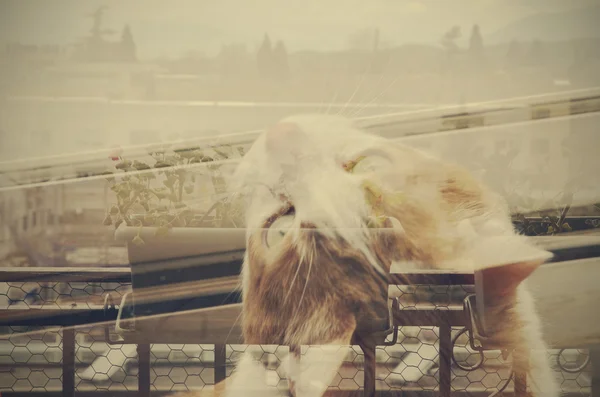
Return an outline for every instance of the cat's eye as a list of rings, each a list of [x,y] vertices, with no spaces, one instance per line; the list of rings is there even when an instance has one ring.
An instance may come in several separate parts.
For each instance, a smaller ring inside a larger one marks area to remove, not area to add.
[[[365,173],[372,172],[377,170],[391,165],[391,161],[383,156],[372,155],[374,156],[368,156],[361,159],[352,167],[351,172],[356,174],[361,173]]]
[[[264,241],[266,246],[270,248],[274,247],[281,242],[291,227],[293,223],[294,219],[294,215],[285,215],[280,217],[279,217],[271,224],[266,233]]]

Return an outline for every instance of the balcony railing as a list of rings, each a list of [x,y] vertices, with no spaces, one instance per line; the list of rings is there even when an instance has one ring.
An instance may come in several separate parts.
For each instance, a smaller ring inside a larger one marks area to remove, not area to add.
[[[241,344],[241,334],[236,322],[241,306],[235,303],[135,319],[135,326],[143,330],[145,322],[156,331],[153,335],[115,332],[115,321],[126,318],[121,298],[132,290],[129,268],[97,269],[62,268],[2,268],[0,274],[0,326],[4,330],[0,339],[0,391],[3,396],[44,394],[61,396],[104,395],[164,395],[173,390],[198,389],[215,383],[229,376],[240,354],[248,349],[267,364],[270,384],[285,390],[287,383],[278,367],[290,349],[286,346],[249,346]],[[499,351],[474,351],[468,337],[469,317],[462,300],[474,292],[472,274],[445,273],[404,275],[389,292],[394,303],[392,315],[397,331],[386,339],[385,344],[366,352],[355,346],[332,384],[332,391],[367,390],[374,386],[381,395],[395,395],[400,392],[423,396],[442,395],[486,396],[503,389],[506,395],[518,394],[527,388],[522,374],[511,374],[510,358],[505,359]],[[599,389],[599,355],[596,345],[578,346],[555,346],[548,352],[565,395],[594,395]],[[551,264],[576,268],[580,261],[597,261],[598,240],[573,240],[548,237],[546,244],[562,262]],[[208,297],[222,292],[220,287],[235,288],[227,280],[231,276],[206,281],[200,288]],[[171,329],[178,319],[192,318],[196,325],[193,336],[160,331]],[[304,352],[319,346],[302,346]],[[169,300],[169,294],[161,294],[161,300]]]

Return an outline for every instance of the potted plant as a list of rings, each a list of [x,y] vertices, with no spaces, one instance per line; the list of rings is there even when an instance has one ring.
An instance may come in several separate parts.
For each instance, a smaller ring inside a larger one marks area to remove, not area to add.
[[[146,158],[126,159],[119,153],[110,157],[117,163],[114,171],[107,178],[114,200],[104,220],[104,225],[115,227],[115,239],[126,243],[132,274],[133,308],[136,316],[166,313],[209,306],[239,299],[229,291],[217,288],[209,291],[198,285],[202,280],[221,277],[235,277],[239,272],[245,246],[245,232],[241,199],[228,193],[222,173],[222,167],[231,162],[234,153],[230,146],[204,148],[196,147],[176,149],[165,147],[149,150]],[[163,295],[173,289],[175,283],[177,293],[165,300]]]

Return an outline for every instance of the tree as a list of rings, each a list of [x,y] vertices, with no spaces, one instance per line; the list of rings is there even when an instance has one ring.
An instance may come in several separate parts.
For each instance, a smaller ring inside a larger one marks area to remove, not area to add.
[[[268,35],[269,34],[265,34],[262,44],[257,53],[257,61],[259,74],[263,77],[268,77],[272,76],[273,70],[273,51],[271,41]]]
[[[137,53],[137,47],[134,41],[132,33],[129,25],[126,25],[122,31],[120,44],[121,50],[121,60],[126,61],[133,62],[137,60],[136,51]]]
[[[459,49],[456,43],[456,40],[461,37],[461,30],[459,26],[454,26],[449,30],[442,36],[441,43],[443,48],[449,53],[453,53],[458,52]]]
[[[276,77],[283,80],[288,79],[290,71],[289,69],[288,54],[284,44],[282,41],[277,41],[276,45],[272,54],[274,72]]]
[[[472,58],[478,59],[482,59],[484,55],[484,51],[483,40],[481,35],[479,25],[474,25],[471,32],[469,48],[469,52]]]
[[[444,34],[441,39],[441,44],[446,53],[445,70],[452,73],[454,69],[454,61],[455,55],[459,52],[459,48],[457,44],[456,45],[456,40],[461,37],[461,30],[459,26],[454,26]]]
[[[480,30],[479,25],[473,25],[469,42],[469,49],[468,47],[469,59],[470,65],[474,72],[480,72],[485,66],[485,57],[483,41]]]

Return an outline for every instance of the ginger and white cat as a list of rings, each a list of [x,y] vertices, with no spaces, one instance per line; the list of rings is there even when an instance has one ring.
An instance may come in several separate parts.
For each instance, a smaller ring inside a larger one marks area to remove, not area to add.
[[[391,266],[473,270],[482,266],[513,263],[534,264],[546,261],[548,254],[529,245],[525,237],[516,234],[503,200],[485,187],[461,167],[443,162],[422,152],[358,130],[347,119],[321,115],[289,117],[261,135],[236,169],[232,186],[247,196],[247,249],[242,271],[243,333],[246,344],[309,345],[329,345],[321,350],[312,349],[299,360],[296,354],[289,354],[287,376],[295,397],[319,397],[323,395],[346,356],[353,335],[387,314],[387,283]],[[489,309],[487,327],[506,343],[506,349],[533,348],[528,367],[514,369],[527,371],[533,396],[556,397],[559,389],[547,359],[538,317],[525,284],[520,284],[514,299],[498,300]],[[242,358],[231,377],[213,389],[185,394],[239,396],[252,391],[264,396],[282,395],[277,389],[266,385],[265,369],[249,355]]]

